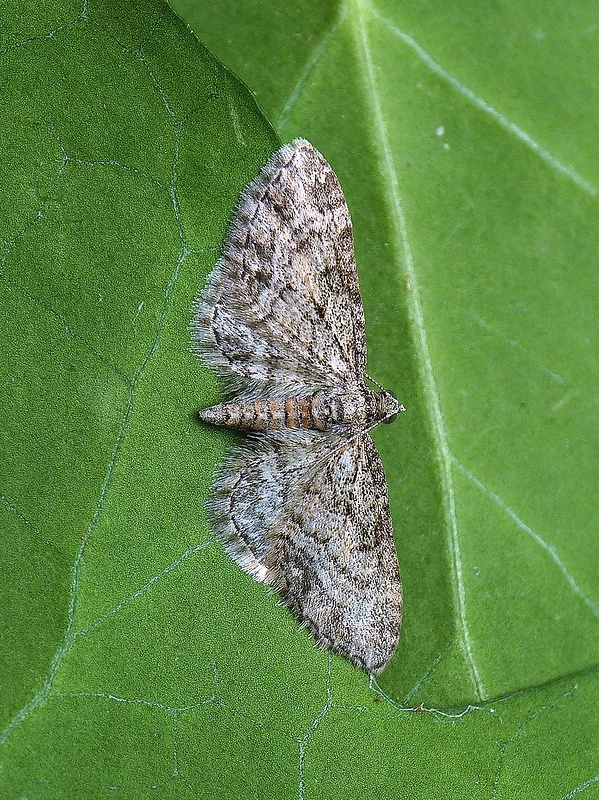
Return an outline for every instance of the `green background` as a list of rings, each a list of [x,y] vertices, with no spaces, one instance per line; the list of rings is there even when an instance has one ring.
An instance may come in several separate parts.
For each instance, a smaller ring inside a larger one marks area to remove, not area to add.
[[[597,498],[599,479],[599,298],[596,131],[599,125],[599,29],[593,4],[364,2],[172,2],[187,25],[160,1],[46,3],[5,3],[0,41],[3,114],[0,126],[1,326],[1,478],[0,795],[11,798],[174,797],[569,799],[599,797],[599,560]],[[353,217],[369,347],[369,371],[404,401],[409,413],[374,434],[385,464],[405,592],[405,628],[397,654],[376,685],[346,662],[318,651],[271,595],[239,570],[214,542],[203,511],[214,467],[231,438],[196,424],[195,411],[220,397],[216,381],[187,351],[191,302],[216,260],[236,196],[280,142],[305,135],[326,155],[341,179]]]

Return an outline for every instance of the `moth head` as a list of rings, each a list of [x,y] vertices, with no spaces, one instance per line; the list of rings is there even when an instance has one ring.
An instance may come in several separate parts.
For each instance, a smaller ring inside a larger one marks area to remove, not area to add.
[[[403,404],[399,403],[396,395],[392,392],[383,389],[379,395],[381,404],[382,422],[386,424],[394,422],[398,414],[403,412],[406,410]]]

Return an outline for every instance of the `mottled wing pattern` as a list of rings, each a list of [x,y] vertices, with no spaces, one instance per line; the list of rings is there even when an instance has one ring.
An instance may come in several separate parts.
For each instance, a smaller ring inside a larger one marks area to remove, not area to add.
[[[219,468],[208,507],[214,528],[230,556],[247,572],[257,580],[272,583],[272,566],[277,544],[273,531],[275,523],[282,517],[299,482],[316,461],[326,453],[328,442],[317,431],[286,431],[285,435],[247,436],[245,444],[234,447]]]
[[[371,437],[363,432],[328,434],[303,430],[292,435],[252,438],[250,447],[237,447],[222,467],[211,506],[214,525],[228,552],[247,572],[277,589],[300,621],[309,628],[321,646],[332,649],[365,670],[376,674],[386,665],[397,645],[401,622],[401,588],[383,467]]]
[[[278,566],[281,592],[288,606],[313,634],[321,646],[329,648],[371,673],[378,673],[385,667],[396,648],[401,627],[402,597],[398,563],[394,543],[385,475],[376,447],[368,433],[361,433],[333,450],[329,458],[300,481],[288,514],[275,526],[281,538]]]
[[[338,179],[322,155],[306,140],[298,139],[280,148],[243,193],[232,220],[224,250],[197,305],[193,329],[195,349],[232,390],[259,393],[261,384],[287,389],[302,389],[362,382],[366,364],[364,317],[355,264],[351,218]]]

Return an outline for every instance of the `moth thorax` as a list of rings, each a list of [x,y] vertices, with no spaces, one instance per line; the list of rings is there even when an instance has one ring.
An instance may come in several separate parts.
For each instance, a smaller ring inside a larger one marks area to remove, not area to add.
[[[319,423],[313,427],[319,427],[325,430],[337,425],[344,425],[363,424],[367,417],[368,403],[363,393],[353,392],[331,392],[326,390],[315,394],[310,398],[313,417]]]

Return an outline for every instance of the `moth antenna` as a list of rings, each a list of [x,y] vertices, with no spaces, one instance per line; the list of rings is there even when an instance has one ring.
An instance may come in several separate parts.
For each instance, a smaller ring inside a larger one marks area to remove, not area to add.
[[[367,373],[365,373],[365,377],[374,385],[381,391],[385,391],[384,387],[379,383]]]

